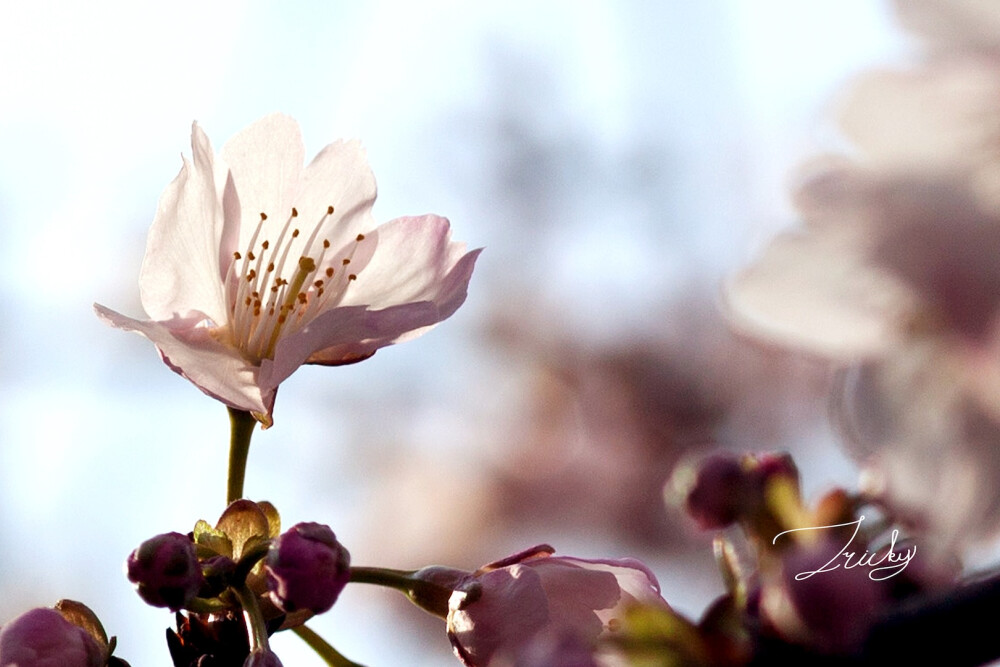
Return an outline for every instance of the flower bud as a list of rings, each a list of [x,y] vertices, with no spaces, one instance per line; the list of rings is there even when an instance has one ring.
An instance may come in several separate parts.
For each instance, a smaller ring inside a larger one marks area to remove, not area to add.
[[[746,480],[744,471],[738,459],[730,454],[719,453],[708,456],[698,463],[693,475],[682,490],[686,510],[702,529],[706,530],[723,528],[735,522],[746,508]]]
[[[350,555],[348,551],[337,541],[334,533],[328,526],[316,523],[299,523],[277,538],[272,545],[265,562],[268,586],[272,600],[285,612],[307,609],[317,615],[330,609],[349,580]]]
[[[170,608],[173,612],[184,608],[198,593],[204,581],[203,575],[191,539],[179,533],[173,532],[156,536],[142,543],[129,557],[126,563],[127,578],[136,585],[138,594],[150,605]]]
[[[36,608],[25,613],[0,628],[0,667],[103,667],[107,653],[86,630],[69,622],[57,610],[46,608]]]
[[[848,655],[860,649],[871,626],[889,602],[889,581],[874,580],[866,572],[831,564],[847,548],[841,540],[825,539],[815,545],[796,546],[783,555],[781,573],[773,580],[765,583],[761,602],[765,615],[782,636],[791,641],[806,643],[823,652]]]
[[[790,454],[782,452],[767,452],[746,457],[748,465],[751,483],[758,485],[760,489],[754,489],[761,493],[765,493],[764,489],[765,485],[777,479],[782,479],[793,485],[797,491],[799,484],[799,471]]]
[[[249,655],[243,664],[243,667],[283,667],[277,655],[268,649],[256,649]]]

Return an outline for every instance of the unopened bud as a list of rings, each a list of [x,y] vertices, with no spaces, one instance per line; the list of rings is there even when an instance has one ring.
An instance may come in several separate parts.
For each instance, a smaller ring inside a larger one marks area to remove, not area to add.
[[[265,562],[268,586],[272,600],[285,612],[307,609],[317,615],[330,609],[350,579],[350,553],[337,541],[334,533],[328,526],[316,523],[301,523],[294,526],[276,539],[270,549]]]
[[[746,508],[746,480],[745,473],[737,458],[729,454],[718,453],[708,456],[696,465],[693,477],[685,490],[684,503],[686,510],[702,529],[717,529],[725,527],[735,522]]]
[[[170,608],[173,612],[184,608],[198,593],[204,581],[203,575],[191,539],[179,533],[173,532],[156,536],[142,543],[129,557],[126,563],[127,578],[135,584],[139,595],[150,605]]]
[[[243,664],[243,667],[283,667],[277,655],[268,649],[256,649],[249,655]]]

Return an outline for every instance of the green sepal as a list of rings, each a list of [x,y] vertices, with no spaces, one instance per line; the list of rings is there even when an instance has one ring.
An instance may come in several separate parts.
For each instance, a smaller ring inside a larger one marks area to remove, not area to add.
[[[203,520],[198,520],[194,528],[193,535],[193,540],[196,546],[199,558],[206,557],[213,555],[220,555],[232,558],[233,554],[233,544],[231,539],[222,531],[212,527],[209,523]],[[204,549],[208,550],[212,553],[204,553]]]

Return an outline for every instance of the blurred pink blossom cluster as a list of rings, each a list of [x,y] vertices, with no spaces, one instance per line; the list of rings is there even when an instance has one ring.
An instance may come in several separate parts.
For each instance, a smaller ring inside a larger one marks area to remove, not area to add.
[[[868,468],[870,490],[886,500],[943,548],[955,547],[967,537],[987,537],[1000,509],[1000,254],[1000,13],[1000,5],[984,1],[942,2],[899,0],[894,4],[900,24],[912,34],[917,50],[910,66],[867,71],[851,82],[840,98],[836,121],[848,147],[841,154],[817,156],[801,168],[793,194],[802,225],[773,239],[760,256],[728,284],[726,296],[733,322],[742,331],[839,362],[843,367],[834,403],[836,416],[855,453]]]

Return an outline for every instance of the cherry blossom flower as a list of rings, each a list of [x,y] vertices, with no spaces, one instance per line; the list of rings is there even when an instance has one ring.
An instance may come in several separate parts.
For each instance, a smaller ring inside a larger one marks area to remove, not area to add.
[[[327,146],[304,168],[304,148],[296,121],[276,113],[254,123],[231,139],[217,156],[197,122],[192,129],[192,157],[162,195],[149,234],[139,281],[142,305],[150,320],[133,319],[95,303],[97,315],[112,326],[142,334],[154,342],[166,364],[207,394],[234,408],[254,413],[264,426],[269,426],[277,387],[302,364],[338,365],[363,360],[380,348],[416,337],[454,313],[464,300],[478,250],[467,252],[464,244],[450,241],[449,220],[435,215],[399,218],[377,226],[371,214],[377,187],[359,142],[341,140]]]
[[[598,638],[613,632],[629,604],[668,605],[662,600],[655,574],[635,559],[591,560],[551,555],[555,550],[544,544],[488,565],[470,575],[451,597],[447,619],[449,636],[456,654],[467,665],[520,664],[552,643],[562,646],[573,645],[576,651],[593,651]]]

